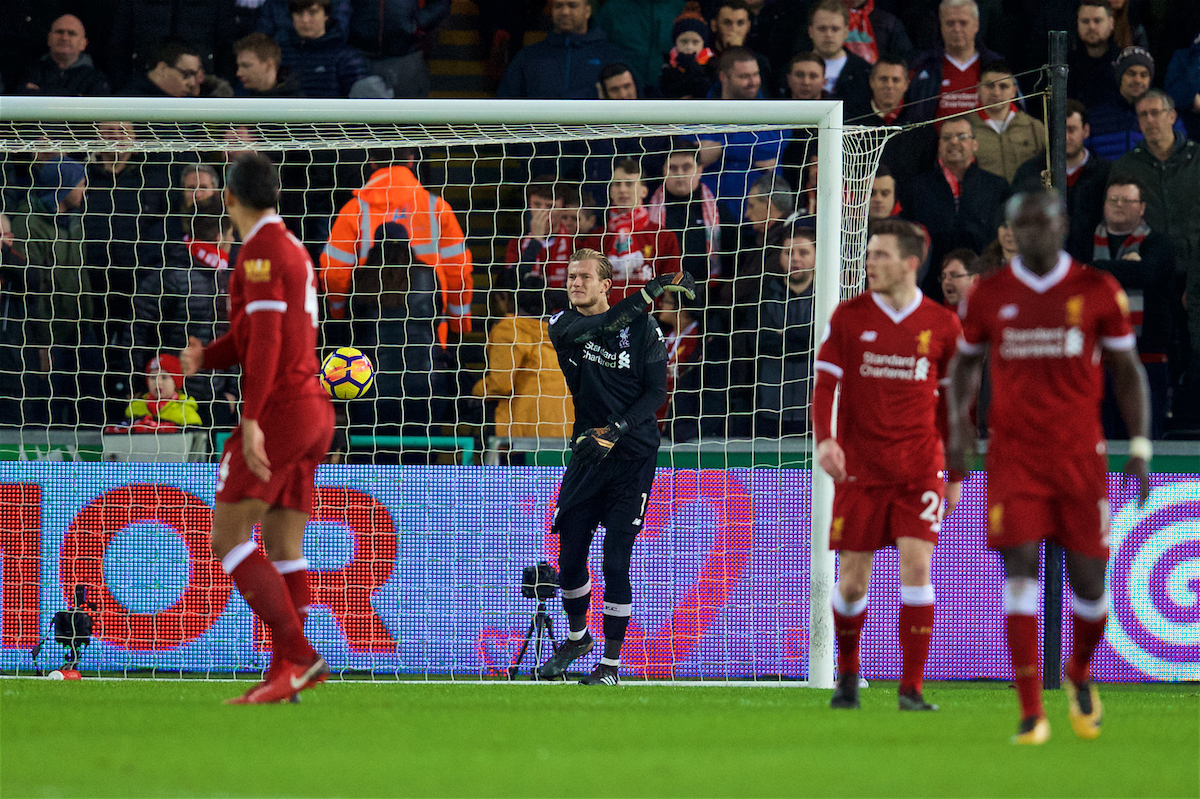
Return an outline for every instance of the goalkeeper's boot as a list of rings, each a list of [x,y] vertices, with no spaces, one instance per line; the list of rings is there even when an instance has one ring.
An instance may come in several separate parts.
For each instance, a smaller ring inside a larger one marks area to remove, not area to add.
[[[835,691],[830,702],[830,707],[836,709],[860,709],[859,690],[859,674],[851,672],[845,672],[839,674]]]
[[[579,680],[579,684],[586,685],[610,685],[615,686],[620,684],[618,667],[602,663],[595,666],[590,675],[586,676]]]
[[[1050,739],[1050,726],[1047,718],[1043,716],[1030,716],[1025,718],[1020,722],[1017,733],[1011,737],[1011,743],[1018,745],[1041,745]]]
[[[587,654],[593,649],[594,641],[589,631],[585,633],[584,637],[577,640],[569,639],[560,646],[557,651],[538,671],[538,677],[543,680],[563,678],[568,667],[577,659]]]
[[[900,692],[898,698],[898,707],[900,711],[938,711],[938,705],[929,703],[924,699],[922,692],[914,688],[909,690]]]
[[[1070,722],[1077,737],[1088,740],[1094,739],[1100,736],[1103,708],[1096,687],[1091,680],[1076,683],[1066,678],[1065,686],[1068,702],[1068,713]]]

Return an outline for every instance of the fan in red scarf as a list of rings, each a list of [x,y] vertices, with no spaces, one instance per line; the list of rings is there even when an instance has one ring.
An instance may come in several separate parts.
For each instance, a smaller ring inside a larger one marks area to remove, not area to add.
[[[601,250],[609,259],[613,268],[613,283],[609,297],[619,300],[639,290],[642,285],[657,276],[681,271],[681,257],[678,239],[674,233],[661,228],[650,219],[650,213],[643,204],[648,192],[642,178],[640,165],[632,159],[625,159],[615,165],[609,191],[611,205],[603,238]]]

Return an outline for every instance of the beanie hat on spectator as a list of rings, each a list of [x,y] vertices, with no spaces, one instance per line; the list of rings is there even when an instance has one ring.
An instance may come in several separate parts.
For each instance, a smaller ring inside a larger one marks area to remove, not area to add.
[[[82,163],[67,157],[58,157],[44,164],[37,175],[38,197],[56,209],[65,197],[69,195],[86,176],[86,169]]]
[[[170,375],[174,381],[177,391],[182,390],[184,381],[181,363],[177,356],[166,353],[162,353],[153,357],[148,361],[145,371],[148,376],[157,372],[162,371]]]
[[[684,32],[694,32],[700,35],[704,42],[705,46],[708,46],[710,31],[709,26],[702,17],[685,12],[675,19],[672,31],[672,43]]]
[[[1123,49],[1114,63],[1116,80],[1119,82],[1126,70],[1135,65],[1145,66],[1149,71],[1152,80],[1155,73],[1155,63],[1153,57],[1146,49],[1136,46],[1131,46]]]

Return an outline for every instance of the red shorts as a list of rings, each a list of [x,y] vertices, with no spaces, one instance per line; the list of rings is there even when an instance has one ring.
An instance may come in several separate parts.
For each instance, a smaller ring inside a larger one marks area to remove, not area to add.
[[[941,479],[933,478],[928,481],[904,485],[888,484],[861,485],[856,483],[836,483],[833,507],[833,520],[830,533],[831,550],[874,551],[896,545],[896,540],[902,537],[912,537],[936,544],[943,514],[944,483]]]
[[[1008,452],[993,450],[988,457],[988,547],[1004,549],[1044,540],[1055,541],[1065,549],[1091,557],[1108,560],[1109,516],[1106,482],[1107,461],[1104,454],[1092,452],[1065,456],[1018,455]]]
[[[242,430],[240,425],[225,443],[220,465],[215,501],[233,504],[245,499],[261,499],[271,507],[281,507],[310,513],[313,505],[314,480],[316,467],[327,454],[333,436],[334,414],[332,404],[324,396],[309,396],[296,399],[284,406],[273,407],[259,422],[264,434],[266,455],[270,464],[271,480],[264,483],[250,471],[242,453]]]

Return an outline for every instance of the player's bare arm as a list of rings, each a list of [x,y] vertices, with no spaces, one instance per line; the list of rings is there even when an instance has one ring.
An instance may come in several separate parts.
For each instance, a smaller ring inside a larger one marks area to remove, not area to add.
[[[976,353],[965,352],[960,349],[950,363],[946,397],[949,433],[946,456],[947,469],[966,475],[970,468],[970,458],[976,449],[976,429],[970,418],[970,408],[979,390],[982,374],[984,355],[982,350]],[[957,494],[961,492],[961,484],[951,484],[958,486]]]
[[[1124,469],[1125,474],[1136,477],[1139,487],[1139,506],[1144,504],[1149,495],[1148,461],[1150,457],[1150,445],[1147,435],[1149,428],[1149,389],[1146,374],[1134,349],[1115,351],[1105,349],[1103,357],[1106,366],[1113,374],[1116,399],[1130,436],[1130,455]]]
[[[187,345],[179,354],[183,375],[187,377],[194,375],[199,372],[203,362],[203,345],[201,341],[194,336],[189,336]]]

